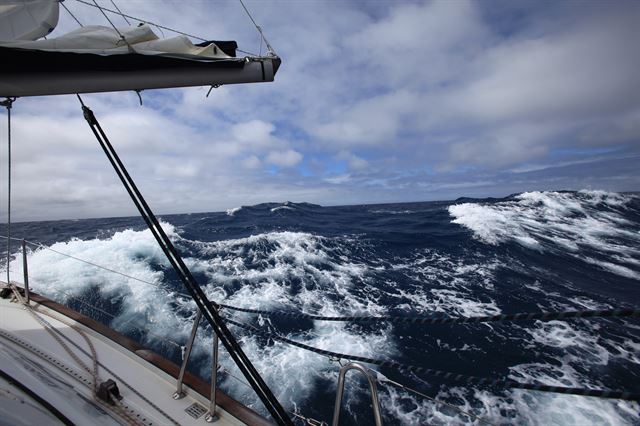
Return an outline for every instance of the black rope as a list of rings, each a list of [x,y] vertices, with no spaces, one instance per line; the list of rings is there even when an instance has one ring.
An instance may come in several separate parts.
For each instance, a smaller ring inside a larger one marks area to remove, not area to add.
[[[281,425],[293,425],[291,419],[250,361],[231,332],[224,323],[218,312],[218,304],[209,300],[187,267],[138,189],[101,127],[92,111],[83,104],[82,99],[78,96],[86,120],[122,183],[159,245],[200,310],[220,339],[234,361],[276,422]]]
[[[361,362],[404,371],[419,373],[457,382],[477,385],[524,389],[528,390],[604,398],[608,398],[625,400],[640,401],[640,393],[599,389],[588,389],[516,382],[518,381],[504,378],[489,378],[460,374],[418,366],[404,364],[392,361],[376,359],[319,349],[253,326],[225,318],[227,322],[251,331],[266,338],[270,338],[329,358],[335,358]]]
[[[640,317],[640,310],[634,309],[568,311],[558,312],[542,312],[507,314],[503,314],[491,316],[463,317],[439,316],[412,316],[408,317],[396,316],[324,316],[294,312],[271,311],[236,307],[220,303],[219,307],[235,311],[264,315],[270,317],[281,317],[293,319],[305,319],[321,321],[350,322],[358,323],[377,322],[404,323],[415,325],[435,325],[458,324],[535,320],[546,321],[584,318],[609,318]]]
[[[11,243],[11,178],[12,174],[11,169],[11,146],[12,138],[11,111],[14,101],[17,99],[12,97],[7,97],[5,100],[0,102],[0,106],[6,107],[7,113],[7,159],[7,174],[8,178],[7,183],[7,237],[8,235],[7,244],[7,253],[6,257],[7,265],[6,277],[8,286],[10,283],[10,273]]]

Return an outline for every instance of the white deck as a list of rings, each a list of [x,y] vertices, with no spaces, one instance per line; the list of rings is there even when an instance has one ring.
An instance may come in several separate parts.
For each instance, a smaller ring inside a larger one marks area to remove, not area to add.
[[[82,369],[63,348],[23,306],[10,299],[0,299],[0,367],[2,371],[21,383],[57,409],[68,419],[77,424],[107,425],[124,423],[121,418],[106,411],[95,403],[91,391],[91,375]],[[192,425],[238,425],[245,424],[218,407],[216,411],[220,419],[214,423],[206,423],[204,414],[196,419],[184,411],[195,403],[199,404],[203,410],[207,411],[208,401],[185,385],[187,396],[175,401],[172,396],[176,388],[176,380],[161,370],[107,338],[64,316],[65,321],[72,322],[83,330],[95,347],[98,360],[102,366],[98,368],[100,382],[112,378],[117,384],[122,398],[121,405],[132,412],[131,417],[146,425],[165,425],[169,424]],[[86,342],[76,331],[59,321],[45,315],[40,316],[80,347],[89,352]],[[87,356],[74,346],[68,346],[87,365],[92,366],[91,357]],[[63,316],[42,306],[38,309],[58,317]],[[163,410],[166,416],[148,402]],[[25,424],[31,423],[25,417]]]

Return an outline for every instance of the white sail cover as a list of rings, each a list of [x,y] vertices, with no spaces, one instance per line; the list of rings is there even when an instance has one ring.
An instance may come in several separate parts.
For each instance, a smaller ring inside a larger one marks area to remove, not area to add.
[[[0,41],[29,40],[36,40],[48,34],[56,27],[59,17],[59,4],[57,0],[0,0]]]
[[[156,89],[163,88],[253,83],[273,81],[281,63],[278,56],[236,58],[237,43],[231,40],[211,41],[195,44],[185,36],[160,39],[148,25],[131,26],[115,28],[93,25],[84,27],[60,36],[34,40],[26,37],[0,41],[0,97],[17,97]],[[7,2],[0,1],[1,6],[10,6]]]
[[[182,36],[160,39],[147,24],[135,27],[126,27],[115,29],[103,26],[85,26],[59,37],[33,41],[0,42],[2,46],[17,48],[59,52],[87,53],[105,55],[125,54],[133,52],[146,55],[173,55],[185,57],[193,57],[217,59],[231,58],[213,43],[203,46],[194,45],[187,37]],[[120,35],[124,36],[124,41]]]

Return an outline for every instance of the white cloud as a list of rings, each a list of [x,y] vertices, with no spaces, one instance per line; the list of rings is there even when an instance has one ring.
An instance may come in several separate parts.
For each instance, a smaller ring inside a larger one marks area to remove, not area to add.
[[[92,107],[144,193],[158,212],[189,211],[224,210],[238,205],[288,199],[326,204],[423,199],[438,188],[448,188],[466,196],[463,182],[499,182],[485,175],[527,169],[527,165],[578,164],[592,154],[552,158],[556,150],[616,148],[631,153],[640,150],[640,135],[637,124],[640,111],[640,53],[634,41],[640,39],[640,6],[635,2],[599,2],[564,7],[515,4],[503,21],[488,18],[484,10],[494,5],[470,1],[433,1],[425,2],[278,2],[251,2],[249,6],[284,62],[273,84],[222,86],[205,98],[208,87],[142,92],[144,104],[141,108],[134,93],[84,95],[85,102]],[[76,98],[69,96],[19,99],[14,106],[14,219],[129,215],[134,211],[83,119]],[[236,39],[245,50],[258,50],[256,33],[239,6],[232,2],[183,2],[177,14],[174,3],[149,9],[148,2],[121,3],[124,12],[214,39]],[[106,23],[96,9],[73,2],[68,4],[83,23]],[[431,173],[425,181],[441,178],[437,184],[417,190],[415,181],[426,169]],[[63,11],[58,34],[78,26]],[[619,181],[620,187],[637,181],[638,171]],[[503,181],[492,187],[515,191],[515,184]],[[544,14],[528,16],[528,8],[544,8]],[[300,175],[295,167],[304,161],[308,174]],[[475,170],[463,178],[450,171]],[[0,119],[0,132],[6,136],[6,123]]]
[[[278,166],[285,167],[291,167],[296,165],[300,163],[303,159],[303,155],[296,151],[290,149],[283,151],[273,151],[269,152],[266,158],[267,162]]]
[[[314,134],[330,143],[334,143],[339,145],[344,144],[348,146],[389,144],[396,139],[406,117],[415,113],[420,106],[416,95],[404,90],[400,90],[388,94],[375,96],[365,99],[343,113],[338,120],[314,128]]]
[[[484,166],[493,169],[510,165],[516,163],[534,161],[548,152],[548,145],[540,142],[545,140],[558,130],[552,126],[539,126],[528,124],[516,124],[497,128],[490,135],[480,135],[476,137],[470,137],[449,144],[449,156],[446,162],[439,165],[442,170],[452,169],[461,164],[469,164],[477,166]]]
[[[258,157],[254,155],[250,155],[249,157],[245,158],[242,162],[242,164],[245,168],[250,169],[255,169],[259,168],[262,164],[262,163]]]
[[[503,43],[487,51],[477,62],[478,76],[448,96],[445,106],[471,117],[487,120],[525,119],[530,120],[568,118],[590,118],[595,114],[611,114],[625,111],[640,105],[640,88],[636,71],[640,65],[640,52],[630,40],[640,39],[640,28],[636,17],[619,13],[615,21],[606,16],[596,20],[586,20],[568,32],[560,30],[556,33]]]
[[[362,158],[348,151],[340,151],[336,157],[337,160],[346,161],[350,169],[356,171],[363,171],[369,168],[370,166],[369,162]]]
[[[421,89],[454,79],[462,72],[468,57],[481,48],[491,34],[482,21],[477,3],[466,0],[461,0],[456,2],[434,1],[417,4],[398,4],[390,10],[388,16],[370,23],[347,38],[346,44],[351,50],[350,54],[354,55],[367,72],[359,77],[375,81],[382,85],[409,87]]]
[[[344,175],[339,175],[325,178],[324,181],[325,181],[331,184],[343,184],[348,182],[351,181],[351,175],[349,174],[342,174]]]
[[[241,142],[245,142],[253,144],[261,144],[268,143],[271,139],[271,135],[275,129],[273,125],[260,120],[253,120],[251,121],[237,124],[233,126],[232,133],[235,138]]]

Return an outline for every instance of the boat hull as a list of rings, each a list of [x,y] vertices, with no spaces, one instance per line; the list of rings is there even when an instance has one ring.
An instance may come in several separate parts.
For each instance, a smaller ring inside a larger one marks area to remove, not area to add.
[[[203,414],[198,417],[190,416],[186,408],[195,403],[202,407],[207,407],[211,389],[211,384],[186,371],[183,388],[186,393],[185,397],[177,400],[173,398],[180,369],[177,365],[108,327],[67,307],[31,292],[31,303],[41,317],[60,333],[75,342],[75,346],[70,346],[80,357],[84,356],[75,348],[86,348],[86,342],[67,324],[81,328],[92,343],[95,350],[101,379],[113,378],[117,383],[126,403],[151,420],[155,418],[154,424],[167,424],[167,419],[156,408],[161,406],[163,411],[180,424],[208,424]],[[3,362],[0,369],[12,382],[21,384],[40,400],[46,401],[55,408],[54,412],[61,415],[76,424],[111,424],[97,422],[94,416],[103,409],[94,410],[90,416],[83,408],[96,406],[89,390],[66,372],[84,373],[61,347],[21,305],[12,300],[11,294],[0,295],[0,358]],[[217,388],[216,392],[219,420],[216,424],[237,426],[242,425],[265,426],[271,424],[254,411],[233,399]],[[67,388],[75,391],[65,394],[59,391]],[[55,316],[63,319],[69,324],[61,323]],[[139,395],[144,395],[148,402],[142,401]],[[49,316],[47,312],[52,312],[54,317]]]

